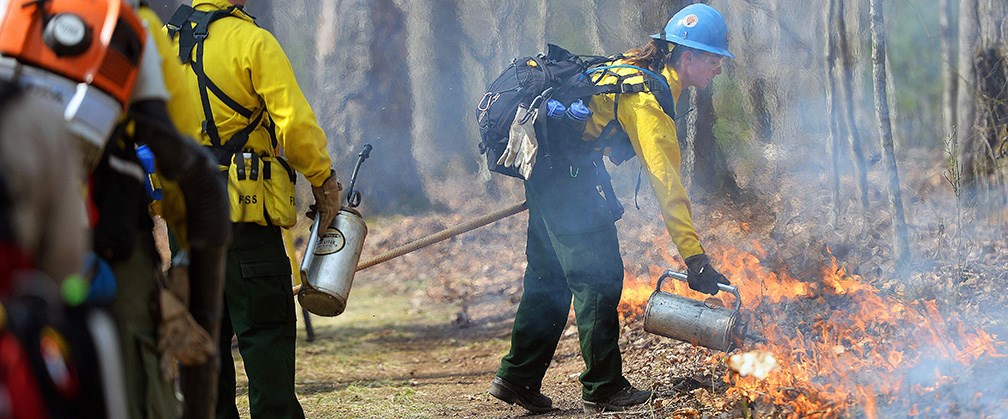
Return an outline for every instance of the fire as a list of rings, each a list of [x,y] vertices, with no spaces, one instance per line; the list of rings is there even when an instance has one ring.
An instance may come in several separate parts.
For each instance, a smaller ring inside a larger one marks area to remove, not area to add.
[[[779,365],[763,379],[729,370],[724,380],[730,384],[727,396],[745,398],[751,403],[768,403],[784,408],[791,417],[833,417],[852,416],[879,417],[882,411],[903,416],[936,414],[901,396],[909,395],[919,400],[939,394],[943,388],[954,385],[955,378],[945,375],[974,364],[979,360],[1006,356],[999,352],[1005,343],[987,331],[970,329],[954,314],[943,315],[936,301],[903,301],[884,295],[856,275],[850,274],[833,258],[819,278],[800,281],[785,272],[772,272],[759,263],[764,251],[756,244],[752,253],[731,249],[715,249],[717,267],[738,287],[743,299],[743,318],[749,321],[749,331],[766,339],[766,343],[748,343],[745,349],[773,355]],[[639,318],[654,287],[654,281],[667,268],[651,267],[645,276],[627,272],[620,312],[627,318]],[[667,280],[662,290],[695,299],[704,299],[705,295],[691,291],[684,282]],[[719,293],[729,308],[732,297]],[[663,252],[671,267],[675,266],[673,258]],[[712,357],[718,362],[725,362],[729,357]]]

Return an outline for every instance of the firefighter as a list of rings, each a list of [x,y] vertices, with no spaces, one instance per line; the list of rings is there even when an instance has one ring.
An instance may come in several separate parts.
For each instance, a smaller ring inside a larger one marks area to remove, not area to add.
[[[0,222],[5,231],[0,259],[3,268],[0,277],[9,278],[6,274],[19,264],[26,266],[30,264],[54,280],[61,280],[79,271],[83,263],[87,236],[86,212],[81,197],[82,170],[74,136],[62,125],[50,123],[62,119],[62,110],[50,106],[43,98],[23,92],[14,84],[4,82],[0,96],[0,161],[0,183],[4,190],[1,198],[10,204]],[[10,284],[0,283],[0,295],[7,295]]]
[[[541,393],[541,384],[565,325],[572,296],[581,350],[587,369],[581,374],[583,410],[587,413],[620,410],[649,401],[652,392],[635,388],[623,375],[621,355],[618,347],[619,327],[617,308],[621,295],[624,271],[614,222],[622,213],[599,193],[596,176],[588,175],[604,170],[599,159],[585,155],[583,159],[573,158],[570,165],[553,163],[552,167],[538,167],[525,184],[529,218],[523,295],[514,320],[510,352],[504,357],[488,392],[495,397],[538,414],[552,409],[552,400]],[[704,293],[717,294],[719,284],[730,282],[712,267],[693,225],[690,203],[680,177],[680,153],[672,107],[685,87],[705,88],[721,71],[722,60],[733,55],[727,50],[727,27],[719,11],[705,4],[691,4],[675,14],[660,33],[652,35],[648,44],[625,53],[626,58],[613,64],[631,64],[661,75],[670,87],[672,99],[649,90],[593,96],[587,107],[593,112],[581,139],[593,142],[594,148],[622,160],[637,155],[657,195],[667,231],[687,264],[690,288]],[[597,84],[642,82],[643,76],[638,69],[618,68],[599,80]]]
[[[127,383],[129,415],[134,418],[178,416],[179,404],[175,391],[175,361],[181,361],[180,388],[184,400],[183,411],[187,417],[203,417],[211,414],[216,399],[206,389],[215,387],[219,365],[215,341],[220,318],[224,252],[229,236],[224,184],[215,177],[217,169],[209,155],[195,141],[198,108],[179,62],[156,14],[145,4],[133,4],[147,32],[142,66],[156,69],[150,77],[140,79],[132,97],[129,111],[115,132],[93,177],[93,198],[100,212],[94,235],[96,253],[108,260],[117,279],[116,295],[111,305],[118,323]],[[149,196],[142,181],[120,175],[113,168],[127,163],[138,169],[137,145],[148,145],[153,152],[166,193],[162,212],[174,232],[182,237],[193,262],[172,265],[172,283],[161,271],[163,265],[153,240]],[[178,286],[180,272],[187,272],[192,267],[192,285]],[[182,134],[175,127],[190,128]]]
[[[244,0],[193,0],[192,7],[182,4],[167,23],[179,55],[188,68],[188,82],[197,92],[203,114],[201,142],[213,152],[227,178],[234,240],[229,248],[224,296],[225,307],[219,345],[222,361],[218,391],[217,418],[237,418],[235,369],[231,354],[231,334],[235,334],[249,383],[250,415],[289,418],[305,416],[294,391],[294,373],[296,322],[291,284],[291,266],[284,247],[281,229],[293,226],[296,220],[293,183],[295,171],[302,173],[311,184],[318,216],[322,225],[329,225],[339,210],[340,185],[332,169],[325,136],[296,81],[290,62],[274,36],[256,25],[253,17],[244,12]]]
[[[84,397],[104,391],[105,402],[84,404],[47,397],[47,404],[53,416],[138,417],[171,417],[179,414],[171,380],[158,374],[159,352],[169,352],[200,371],[217,365],[197,359],[187,338],[193,332],[203,332],[183,307],[167,325],[185,323],[172,344],[159,349],[156,341],[158,320],[150,310],[160,271],[153,245],[142,172],[135,147],[145,141],[161,160],[165,179],[177,181],[182,195],[189,199],[184,208],[192,234],[193,266],[198,268],[192,300],[204,303],[206,291],[221,287],[223,276],[223,250],[228,238],[225,190],[208,155],[193,140],[185,140],[175,130],[164,103],[168,98],[158,50],[130,2],[89,2],[67,0],[5,5],[0,43],[2,77],[27,91],[15,112],[24,112],[14,121],[5,121],[4,132],[34,139],[26,144],[65,143],[45,159],[46,166],[59,171],[49,175],[34,169],[38,180],[48,185],[63,185],[70,175],[74,192],[57,196],[79,229],[63,221],[63,213],[40,205],[33,210],[56,230],[43,240],[41,249],[67,260],[83,260],[86,220],[93,226],[93,252],[88,264],[70,263],[46,271],[62,283],[62,295],[68,310],[62,321],[71,326],[86,322],[86,327],[69,328],[71,359],[77,360]],[[3,156],[17,156],[16,167],[28,170],[42,162],[36,152],[7,153]],[[195,304],[198,320],[216,326],[220,307]],[[35,195],[53,190],[39,187],[37,193],[20,190],[23,179],[10,184],[34,206]],[[89,308],[109,304],[116,324],[109,319],[100,327],[103,311]],[[203,359],[214,351],[213,339],[207,336]],[[199,394],[189,389],[192,401],[199,401]],[[56,269],[84,274],[66,276]],[[22,175],[27,170],[12,170],[6,173]],[[209,301],[220,300],[218,290]],[[20,235],[30,243],[31,234]],[[161,24],[148,19],[155,29]],[[25,226],[38,225],[26,219]],[[65,165],[67,157],[77,160]]]

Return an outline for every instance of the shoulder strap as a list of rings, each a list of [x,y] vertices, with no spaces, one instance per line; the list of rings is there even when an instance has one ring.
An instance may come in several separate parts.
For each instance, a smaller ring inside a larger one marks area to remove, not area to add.
[[[265,107],[253,119],[254,111],[243,106],[223,92],[206,74],[204,66],[204,43],[209,34],[209,25],[218,20],[231,16],[233,11],[240,8],[234,6],[224,9],[209,11],[200,11],[186,5],[180,5],[167,24],[170,37],[179,36],[179,57],[183,64],[188,63],[197,77],[200,96],[204,117],[201,130],[210,137],[211,149],[220,164],[225,164],[230,160],[230,156],[244,147],[251,133],[261,122],[267,111]],[[209,100],[210,92],[232,110],[246,118],[252,118],[250,124],[233,135],[227,142],[223,142],[215,124]],[[276,135],[271,133],[272,146],[276,146]],[[196,52],[194,59],[193,54],[194,47]]]
[[[637,75],[619,76],[616,83],[599,86],[603,90],[596,94],[609,93],[617,94],[614,100],[614,119],[618,114],[618,100],[620,94],[631,93],[649,92],[653,94],[661,107],[664,113],[674,120],[675,116],[675,102],[672,96],[670,87],[664,78],[650,70],[637,66],[625,64],[616,64],[596,67],[592,68],[585,72],[586,75],[597,72],[610,73],[611,69],[628,68],[640,71],[645,79],[643,83],[623,83],[626,79]]]

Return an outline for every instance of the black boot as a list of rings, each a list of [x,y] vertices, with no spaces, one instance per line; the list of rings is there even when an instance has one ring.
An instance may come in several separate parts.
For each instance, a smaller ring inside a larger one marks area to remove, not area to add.
[[[510,404],[518,404],[530,412],[535,414],[544,413],[552,410],[552,400],[537,390],[533,390],[528,386],[521,386],[513,384],[499,377],[495,377],[492,382],[489,391],[492,396]]]
[[[592,414],[601,413],[607,411],[622,411],[629,407],[639,405],[647,402],[651,399],[652,393],[651,391],[637,389],[632,386],[628,386],[603,400],[599,401],[593,401],[583,400],[583,411],[587,414]]]

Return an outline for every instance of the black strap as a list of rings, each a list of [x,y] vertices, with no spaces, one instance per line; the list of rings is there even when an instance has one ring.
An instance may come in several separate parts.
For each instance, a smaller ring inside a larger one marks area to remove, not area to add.
[[[252,122],[241,130],[235,133],[227,142],[222,145],[212,146],[208,147],[214,155],[219,163],[223,165],[228,161],[230,155],[235,154],[245,146],[252,131],[254,131],[261,121],[263,116],[266,112],[263,109]]]
[[[212,93],[226,105],[237,113],[246,118],[252,118],[253,114],[253,111],[246,108],[233,99],[225,93],[208,77],[206,77],[206,86],[209,90]]]
[[[613,118],[616,124],[607,124],[598,138],[606,138],[609,133],[617,127],[622,128],[618,115],[619,98],[621,94],[628,93],[633,93],[650,92],[655,97],[663,111],[667,115],[674,121],[676,120],[675,109],[675,104],[670,89],[664,89],[664,85],[659,81],[655,80],[643,72],[644,82],[634,84],[622,83],[628,78],[637,76],[635,75],[621,76],[617,76],[617,82],[606,86],[611,86],[611,92],[606,92],[615,94],[614,101]],[[641,185],[641,178],[643,163],[641,163],[634,192],[634,201],[636,209],[640,209],[638,201],[638,197]],[[604,164],[600,159],[596,166],[601,166],[604,172]],[[623,211],[622,205],[619,205],[620,210]],[[611,189],[611,182],[609,182],[609,188]],[[608,177],[607,171],[604,176]],[[603,189],[604,194],[607,192]]]
[[[201,103],[204,115],[201,129],[210,139],[210,148],[220,164],[224,165],[230,160],[230,156],[241,150],[247,143],[249,136],[260,124],[265,114],[270,122],[269,127],[272,147],[276,147],[278,143],[273,122],[265,106],[248,125],[234,134],[225,143],[221,138],[215,122],[210,104],[209,95],[211,93],[232,110],[245,118],[252,118],[255,112],[243,106],[228,95],[207,76],[203,58],[205,41],[209,34],[209,25],[218,20],[230,16],[234,10],[244,11],[235,5],[225,9],[206,11],[196,10],[189,6],[181,5],[169,20],[167,26],[171,37],[179,36],[179,55],[182,62],[191,64],[190,67],[197,76]],[[192,52],[195,47],[196,54],[194,60]]]
[[[236,174],[237,180],[246,180],[246,173],[244,157],[243,153],[235,153],[233,159],[234,165],[236,169]]]
[[[248,153],[249,166],[246,170],[245,160],[246,162],[245,153],[234,153],[233,161],[236,168],[236,174],[237,180],[258,180],[260,175],[258,162],[261,158],[255,153]]]
[[[607,207],[615,222],[621,219],[625,211],[623,206],[617,197],[612,186],[611,177],[607,170],[603,161],[601,153],[593,153],[592,162],[595,167],[596,173],[596,182],[605,199]]]
[[[635,206],[637,210],[640,210],[638,199],[638,195],[640,190],[642,178],[642,173],[643,165],[642,163],[639,167],[638,175],[635,187],[634,200]]]

